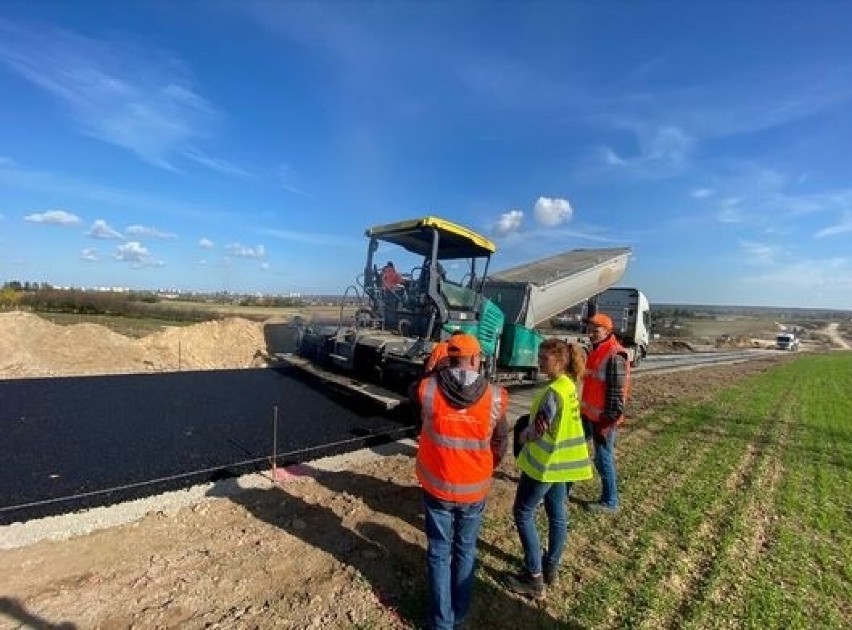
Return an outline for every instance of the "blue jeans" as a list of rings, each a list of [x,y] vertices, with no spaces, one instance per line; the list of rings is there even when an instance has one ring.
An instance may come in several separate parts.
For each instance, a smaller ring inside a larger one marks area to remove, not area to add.
[[[615,458],[615,447],[618,429],[615,425],[611,427],[606,438],[593,429],[595,424],[583,418],[584,429],[587,439],[592,439],[594,443],[594,464],[602,482],[602,489],[600,503],[609,507],[617,508],[619,504]]]
[[[517,489],[513,510],[514,517],[524,551],[524,566],[530,574],[536,575],[542,573],[544,563],[548,569],[556,569],[559,565],[568,534],[568,521],[566,500],[572,484],[564,482],[550,483],[537,481],[522,472]],[[546,556],[542,557],[539,539],[535,523],[535,511],[543,500],[548,520],[548,546]]]
[[[469,610],[476,554],[476,543],[486,501],[469,504],[444,501],[424,492],[425,528],[428,543],[427,552],[427,577],[429,589],[429,609],[428,626],[437,630],[448,630],[461,623]]]

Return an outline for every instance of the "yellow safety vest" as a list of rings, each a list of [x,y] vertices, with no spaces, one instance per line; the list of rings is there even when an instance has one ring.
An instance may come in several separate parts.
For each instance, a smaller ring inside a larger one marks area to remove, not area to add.
[[[553,432],[553,426],[535,441],[530,441],[525,444],[518,459],[518,467],[530,477],[540,482],[565,482],[592,479],[592,469],[586,440],[584,435],[574,383],[568,376],[562,375],[553,381],[539,392],[533,401],[530,414],[531,422],[534,422],[539,408],[547,392],[552,389],[561,400],[561,414],[555,425],[555,436]]]

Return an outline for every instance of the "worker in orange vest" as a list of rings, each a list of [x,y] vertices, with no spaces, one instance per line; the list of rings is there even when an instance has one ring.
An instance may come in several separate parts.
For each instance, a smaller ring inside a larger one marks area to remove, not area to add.
[[[396,270],[392,261],[388,261],[382,269],[380,273],[383,288],[389,291],[395,291],[403,286],[404,280],[401,274]]]
[[[475,563],[477,538],[493,472],[503,458],[507,447],[509,428],[506,419],[508,396],[504,388],[493,385],[479,372],[481,348],[477,338],[461,333],[450,338],[447,346],[448,366],[424,378],[419,384],[417,396],[421,411],[422,425],[416,461],[416,474],[424,492],[425,528],[427,539],[427,574],[429,590],[428,626],[437,630],[449,630],[460,625],[468,612]]]
[[[593,346],[587,360],[581,402],[581,411],[586,437],[594,442],[594,464],[603,484],[599,501],[589,504],[590,511],[611,513],[617,511],[619,504],[615,458],[615,446],[618,429],[623,423],[630,378],[628,356],[626,351],[613,334],[613,323],[609,316],[599,313],[586,320],[587,331]]]

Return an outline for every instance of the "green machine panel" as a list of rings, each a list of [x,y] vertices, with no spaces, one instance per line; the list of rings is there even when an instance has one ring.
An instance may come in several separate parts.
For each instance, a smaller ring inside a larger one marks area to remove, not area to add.
[[[513,368],[536,368],[538,364],[538,348],[545,337],[536,331],[518,324],[507,325],[502,335],[499,362],[501,366]]]

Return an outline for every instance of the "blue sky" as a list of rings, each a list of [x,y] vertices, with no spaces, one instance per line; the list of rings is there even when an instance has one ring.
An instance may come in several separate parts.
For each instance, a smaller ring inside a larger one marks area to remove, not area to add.
[[[460,222],[495,239],[499,249],[492,268],[503,268],[574,248],[630,246],[635,255],[621,284],[639,286],[656,302],[852,308],[852,6],[847,3],[701,3],[129,2],[7,2],[0,5],[0,280],[45,281],[62,285],[279,293],[340,293],[364,265],[366,226],[430,214]]]

